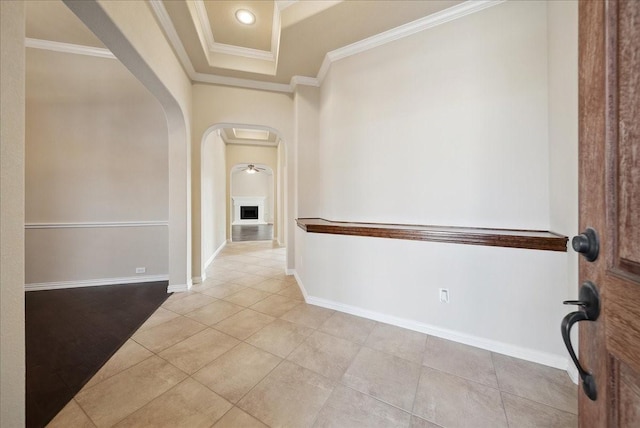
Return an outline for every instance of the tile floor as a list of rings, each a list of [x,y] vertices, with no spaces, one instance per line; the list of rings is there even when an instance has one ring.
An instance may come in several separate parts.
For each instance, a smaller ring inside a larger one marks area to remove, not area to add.
[[[294,278],[283,273],[284,249],[267,242],[243,242],[228,244],[207,273],[210,278],[187,293],[173,294],[53,420],[49,427],[311,427],[577,427],[577,389],[565,372],[438,338],[311,305],[305,303]]]

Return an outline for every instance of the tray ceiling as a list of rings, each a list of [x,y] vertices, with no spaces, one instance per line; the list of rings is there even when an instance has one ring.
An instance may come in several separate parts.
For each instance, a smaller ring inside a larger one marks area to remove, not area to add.
[[[459,0],[254,0],[186,0],[146,0],[192,81],[290,92],[296,84],[319,85],[331,62],[362,51],[501,2],[502,0],[463,1]],[[66,7],[61,1],[27,1],[27,38],[27,46],[40,47],[42,40],[90,47],[95,51],[105,47]],[[255,16],[257,21],[249,26],[236,21],[235,12],[240,9],[250,10]]]

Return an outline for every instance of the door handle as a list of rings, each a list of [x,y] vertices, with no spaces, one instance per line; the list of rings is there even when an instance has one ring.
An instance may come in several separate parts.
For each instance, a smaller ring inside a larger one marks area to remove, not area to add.
[[[581,308],[579,310],[568,314],[563,318],[561,325],[561,331],[564,343],[578,371],[583,383],[583,389],[585,393],[591,400],[595,401],[597,397],[597,391],[595,378],[581,366],[573,348],[570,337],[570,332],[573,325],[581,321],[596,321],[600,313],[600,303],[599,294],[595,285],[591,282],[587,281],[580,286],[579,295],[579,300],[570,300],[562,302],[568,305],[577,305]]]
[[[598,258],[599,252],[599,240],[597,232],[592,228],[588,227],[584,232],[579,235],[573,237],[572,242],[572,246],[575,251],[583,255],[587,261],[592,262]]]

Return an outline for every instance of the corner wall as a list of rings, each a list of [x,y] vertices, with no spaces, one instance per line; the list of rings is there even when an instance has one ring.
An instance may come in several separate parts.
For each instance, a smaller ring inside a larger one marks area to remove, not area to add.
[[[25,125],[25,52],[24,46],[25,28],[25,4],[21,1],[1,1],[0,6],[0,373],[0,427],[25,427],[25,372],[24,275],[24,157]]]

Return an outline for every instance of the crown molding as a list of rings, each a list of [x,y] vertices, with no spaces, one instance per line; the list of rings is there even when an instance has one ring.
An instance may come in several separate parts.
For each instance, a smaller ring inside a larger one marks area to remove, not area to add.
[[[352,56],[383,45],[412,35],[425,30],[505,2],[507,0],[469,0],[460,4],[381,33],[332,51],[326,54],[317,76],[318,81],[322,83],[332,63],[338,60]]]
[[[256,89],[268,91],[292,93],[292,89],[289,84],[285,84],[269,82],[238,78],[223,76],[201,73],[196,72],[191,76],[192,80],[201,83],[207,83],[240,87],[250,89]]]
[[[116,59],[115,55],[109,50],[105,48],[92,47],[73,44],[60,42],[29,38],[25,38],[25,47],[60,52],[112,59]]]
[[[318,87],[320,86],[320,83],[317,78],[296,75],[291,78],[290,85],[292,92],[299,85]]]
[[[174,26],[162,1],[160,0],[149,0],[149,3],[161,26],[174,49],[184,69],[189,77],[193,80],[193,75],[195,74],[195,70],[183,45]]]
[[[277,62],[277,54],[279,46],[280,34],[280,9],[274,4],[271,38],[271,50],[269,51],[250,48],[220,43],[216,42],[214,38],[207,11],[203,0],[191,0],[195,14],[194,25],[197,31],[201,36],[208,51],[212,53],[218,53],[239,56],[247,58],[265,61]]]

